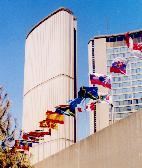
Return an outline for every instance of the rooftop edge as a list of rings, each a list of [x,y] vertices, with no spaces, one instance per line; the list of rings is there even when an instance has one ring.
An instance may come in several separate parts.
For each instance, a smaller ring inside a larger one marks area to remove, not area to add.
[[[123,33],[115,34],[105,35],[95,36],[89,40],[88,45],[92,40],[101,38],[114,37],[123,35],[127,32]],[[129,31],[127,31],[131,34],[132,33],[137,33],[142,31],[142,29],[139,30]]]
[[[67,8],[62,7],[58,9],[59,10],[54,11],[49,15],[43,19],[32,28],[27,35],[26,38],[27,40],[28,36],[32,33],[32,31],[36,28],[42,23],[46,20],[50,18],[52,16],[61,11],[65,11],[72,15],[74,15],[72,11],[71,10]],[[75,21],[76,19],[76,17],[74,16]]]

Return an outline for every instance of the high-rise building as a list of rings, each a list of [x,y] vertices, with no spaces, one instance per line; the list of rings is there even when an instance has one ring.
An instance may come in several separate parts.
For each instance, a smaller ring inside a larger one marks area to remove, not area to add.
[[[125,41],[124,33],[121,34],[107,35],[95,37],[89,41],[88,46],[89,69],[89,73],[94,73],[109,74],[110,76],[110,67],[111,65],[113,60],[118,57],[124,58],[128,60],[127,67],[127,73],[126,75],[115,73],[111,73],[112,77],[112,88],[110,92],[112,97],[112,100],[113,108],[109,107],[109,121],[113,122],[121,119],[126,117],[132,113],[137,111],[138,109],[142,108],[142,60],[132,55],[130,51],[127,47]],[[132,31],[134,32],[130,32],[130,36],[132,37],[134,42],[141,43],[142,41],[142,31]],[[96,122],[94,122],[94,115],[95,114],[90,114],[90,133],[92,129],[93,127],[94,129],[94,123],[96,124],[99,120],[105,126],[105,122],[107,122],[106,118],[103,122],[104,117],[103,115],[103,119],[96,116]],[[99,92],[104,92],[105,88],[99,87]],[[96,109],[96,113],[100,113],[98,114],[102,115],[102,112],[105,113],[101,110],[97,111],[97,106]],[[106,114],[108,110],[105,110]],[[103,104],[102,104],[103,107],[105,105]]]
[[[45,119],[47,110],[55,111],[55,107],[58,105],[67,104],[69,100],[73,99],[76,95],[76,52],[76,39],[77,23],[76,19],[73,14],[73,12],[65,8],[61,8],[54,12],[45,18],[41,21],[34,27],[30,31],[26,38],[25,55],[24,87],[23,114],[23,120],[22,127],[25,132],[33,131],[39,129],[39,122]],[[32,163],[35,163],[57,152],[74,143],[76,138],[75,127],[76,127],[74,117],[65,116],[65,125],[58,125],[58,130],[51,130],[51,136],[46,136],[43,142],[39,144],[33,146],[30,150],[33,155],[32,159]]]

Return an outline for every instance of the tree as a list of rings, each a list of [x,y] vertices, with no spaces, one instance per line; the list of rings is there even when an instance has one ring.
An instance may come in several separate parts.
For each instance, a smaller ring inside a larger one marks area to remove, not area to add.
[[[13,118],[9,111],[10,107],[10,101],[8,97],[8,94],[4,91],[3,87],[0,86],[0,168],[31,168],[28,155],[27,155],[22,151],[23,152],[17,151],[17,150],[15,146],[15,140],[19,139],[20,131],[17,126],[17,122],[16,119]]]

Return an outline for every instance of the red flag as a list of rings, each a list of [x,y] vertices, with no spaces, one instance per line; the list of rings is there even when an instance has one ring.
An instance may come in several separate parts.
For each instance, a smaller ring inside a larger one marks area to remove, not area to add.
[[[125,35],[125,39],[127,47],[133,50],[136,50],[142,52],[142,44],[137,43],[133,43],[133,39],[129,36],[129,32],[128,31]]]
[[[94,74],[90,74],[90,78],[91,84],[96,85],[102,85],[104,87],[111,89],[111,80],[110,76],[101,74],[93,73]]]

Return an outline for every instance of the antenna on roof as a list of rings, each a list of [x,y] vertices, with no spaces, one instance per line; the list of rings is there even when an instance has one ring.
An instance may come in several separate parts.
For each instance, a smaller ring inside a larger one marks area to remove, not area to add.
[[[109,32],[110,30],[109,19],[107,15],[105,18],[105,22],[106,26],[105,24],[106,30],[106,34],[107,34],[111,33]]]

